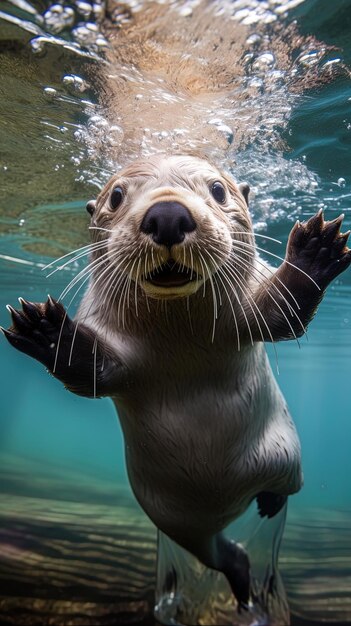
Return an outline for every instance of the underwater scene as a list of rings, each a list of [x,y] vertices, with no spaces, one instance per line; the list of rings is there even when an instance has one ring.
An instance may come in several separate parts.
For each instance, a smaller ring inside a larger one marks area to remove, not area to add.
[[[12,324],[6,304],[19,309],[18,298],[43,303],[49,295],[61,301],[73,318],[89,280],[87,245],[91,238],[86,202],[95,198],[112,175],[138,156],[187,152],[204,155],[239,181],[250,184],[250,212],[261,258],[278,267],[284,254],[289,232],[297,220],[306,221],[321,208],[327,221],[344,214],[342,233],[351,230],[351,8],[349,0],[159,0],[95,1],[1,0],[0,11],[0,325],[6,329]],[[89,399],[68,392],[41,364],[13,349],[1,335],[0,474],[0,624],[106,625],[111,624],[157,625],[155,615],[157,532],[133,495],[126,472],[124,439],[111,399]],[[286,400],[301,440],[304,487],[289,499],[286,524],[280,549],[279,566],[287,597],[292,625],[351,624],[351,268],[332,281],[306,334],[297,340],[266,344],[272,369]],[[188,620],[185,624],[272,624],[233,616],[231,622],[219,609]]]

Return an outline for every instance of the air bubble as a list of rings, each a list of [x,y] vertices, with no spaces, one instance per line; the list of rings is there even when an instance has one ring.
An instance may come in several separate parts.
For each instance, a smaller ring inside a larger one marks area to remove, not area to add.
[[[103,35],[99,35],[96,40],[96,46],[101,50],[105,49],[108,47],[108,43],[104,36]]]
[[[320,53],[316,51],[310,51],[308,52],[303,54],[298,58],[297,62],[302,65],[308,66],[312,66],[317,64],[319,61],[320,57]]]
[[[180,9],[179,14],[183,17],[190,17],[193,15],[193,11],[191,7],[189,6],[184,6]]]
[[[224,136],[228,144],[230,145],[233,143],[234,135],[232,130],[229,126],[222,124],[218,126],[217,125],[217,130]]]
[[[57,94],[57,93],[56,89],[49,87],[45,87],[43,90],[44,95],[46,96],[48,100],[53,100],[56,98]]]
[[[107,142],[108,142],[110,146],[117,146],[121,144],[123,140],[124,134],[122,128],[116,125],[114,125],[110,127],[107,137]]]
[[[86,2],[81,1],[77,1],[76,4],[77,11],[84,19],[88,20],[91,14],[93,9],[92,5]]]
[[[262,41],[262,37],[256,33],[254,33],[248,37],[246,41],[246,44],[249,46],[253,46],[257,45]]]
[[[44,14],[44,22],[47,29],[56,34],[69,27],[73,25],[75,17],[74,10],[70,7],[63,6],[60,4],[53,4]]]
[[[73,164],[74,165],[79,166],[81,162],[79,157],[72,156],[71,155],[70,160]]]
[[[45,48],[45,44],[41,37],[36,37],[38,38],[35,38],[30,41],[30,45],[33,53],[38,56],[43,56],[46,52]]]
[[[252,95],[259,92],[263,92],[264,86],[263,80],[262,79],[257,77],[252,77],[254,78],[250,78],[247,82],[247,92]]]
[[[95,17],[96,21],[101,21],[104,17],[104,8],[102,4],[101,4],[95,3],[97,4],[93,4],[93,10]]]
[[[121,26],[130,22],[131,18],[131,14],[130,10],[126,7],[117,7],[112,13],[111,18],[113,23],[118,26]]]
[[[265,71],[269,69],[274,68],[273,67],[275,63],[275,58],[273,54],[269,52],[267,52],[262,54],[257,57],[253,64],[253,70],[260,71]]]
[[[341,60],[340,58],[336,58],[325,62],[322,66],[322,69],[329,69],[333,68],[333,66],[338,64],[342,61]]]
[[[96,128],[94,129],[104,128],[108,127],[108,123],[106,119],[99,115],[95,115],[89,118],[88,124],[90,128]]]
[[[98,31],[98,28],[96,24],[88,22],[84,24],[79,24],[76,28],[72,30],[72,35],[75,41],[79,44],[83,46],[88,47],[92,45],[96,45],[96,40],[101,36]]]
[[[76,75],[70,74],[72,75],[65,75],[62,80],[62,81],[66,88],[67,88],[72,92],[77,92],[81,93],[85,91],[87,89],[87,85],[84,80],[80,77]]]

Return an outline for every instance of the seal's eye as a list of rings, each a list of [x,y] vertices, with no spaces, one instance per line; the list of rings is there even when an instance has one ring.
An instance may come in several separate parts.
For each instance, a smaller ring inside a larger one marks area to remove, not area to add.
[[[110,205],[111,209],[116,210],[122,202],[124,197],[124,193],[122,188],[118,186],[113,189],[113,190],[110,197]]]
[[[221,204],[225,203],[226,199],[226,194],[225,189],[221,182],[217,181],[212,184],[212,185],[210,190],[213,197],[217,202]]]

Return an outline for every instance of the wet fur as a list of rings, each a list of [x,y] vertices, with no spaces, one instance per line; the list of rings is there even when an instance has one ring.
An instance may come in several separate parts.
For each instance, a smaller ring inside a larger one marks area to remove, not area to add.
[[[187,156],[159,157],[135,162],[110,180],[96,201],[88,207],[92,215],[91,262],[80,278],[91,278],[75,321],[70,320],[62,306],[49,298],[46,304],[35,305],[22,300],[22,312],[10,308],[14,326],[4,333],[12,345],[43,362],[69,389],[84,396],[111,396],[116,405],[125,437],[128,474],[137,500],[159,529],[206,564],[225,573],[240,605],[246,605],[250,594],[249,563],[245,551],[224,539],[220,532],[257,497],[260,515],[274,516],[290,494],[299,490],[302,482],[299,441],[283,397],[272,374],[263,343],[300,336],[312,318],[328,283],[351,263],[351,253],[346,246],[347,234],[340,234],[341,218],[325,223],[321,211],[304,224],[297,223],[290,234],[285,260],[276,271],[260,260],[253,242],[253,231],[246,202],[247,190],[204,160]],[[186,235],[184,241],[170,249],[156,243],[139,228],[152,203],[170,200],[183,203],[196,221],[196,230]],[[149,273],[171,256],[180,264],[185,263],[201,274],[201,280],[177,288],[168,299],[166,288],[162,293],[147,280]],[[226,190],[225,202],[215,202],[210,190],[214,181],[220,181]],[[110,198],[116,184],[125,190],[120,208],[112,209]]]
[[[250,304],[238,288],[239,301],[230,293],[230,301],[222,289],[222,305],[218,305],[218,317],[212,337],[214,297],[208,279],[204,293],[201,285],[188,301],[183,297],[162,303],[157,298],[146,299],[143,289],[138,288],[138,317],[133,292],[123,318],[118,312],[118,297],[106,307],[100,307],[99,286],[93,278],[77,317],[100,336],[123,360],[131,374],[132,390],[114,398],[127,444],[126,454],[129,477],[137,499],[157,526],[179,543],[193,551],[194,537],[205,537],[207,541],[245,510],[253,498],[262,490],[288,495],[301,487],[300,453],[299,443],[284,400],[273,377],[262,342],[251,345],[241,306],[250,314]],[[138,248],[145,238],[139,230],[141,220],[152,202],[176,197],[187,205],[197,224],[196,235],[188,235],[184,243],[171,249],[173,258],[191,265],[187,249],[194,238],[214,273],[207,251],[215,249],[222,265],[229,260],[233,268],[236,262],[230,257],[232,241],[252,241],[252,227],[245,199],[234,181],[203,160],[180,156],[166,159],[157,157],[134,164],[112,179],[97,201],[92,224],[113,229],[108,241],[117,241],[116,250],[126,242],[128,250],[137,258]],[[243,270],[243,264],[249,269],[254,266],[256,253],[250,249],[249,258],[237,252],[239,270],[246,289],[255,294],[262,285]],[[128,186],[129,194],[114,216],[108,210],[108,195],[116,184]],[[208,191],[211,181],[219,179],[226,184],[228,200],[225,206],[218,206]],[[154,244],[154,255],[160,266],[170,253]],[[192,259],[197,271],[202,271],[195,248]],[[239,325],[239,343],[233,316],[233,309]],[[96,230],[95,238],[106,237],[106,232]],[[271,270],[265,266],[265,272],[268,277]]]

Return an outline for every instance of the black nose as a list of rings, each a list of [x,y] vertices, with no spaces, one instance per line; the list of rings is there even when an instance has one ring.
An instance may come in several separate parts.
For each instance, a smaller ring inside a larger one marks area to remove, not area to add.
[[[150,207],[143,219],[141,226],[141,232],[152,235],[153,241],[158,244],[167,246],[169,248],[175,244],[181,243],[185,237],[185,233],[191,232],[195,230],[196,224],[187,208],[179,203],[170,201],[170,202],[165,201],[157,203]]]

